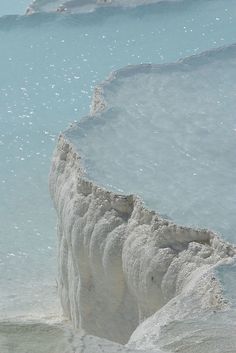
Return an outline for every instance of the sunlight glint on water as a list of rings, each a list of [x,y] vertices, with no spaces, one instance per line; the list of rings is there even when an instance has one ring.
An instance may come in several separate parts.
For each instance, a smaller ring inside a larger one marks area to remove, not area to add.
[[[236,1],[207,0],[180,4],[164,4],[126,11],[120,10],[101,10],[93,14],[81,16],[61,16],[41,14],[29,17],[7,17],[0,19],[1,70],[0,75],[0,191],[1,197],[0,212],[1,222],[0,245],[1,297],[0,308],[4,315],[15,312],[45,310],[54,294],[56,272],[55,245],[55,216],[49,200],[47,182],[52,151],[59,131],[88,112],[94,85],[102,80],[113,70],[129,64],[148,62],[160,63],[168,62],[209,49],[234,42],[236,31]],[[48,304],[43,303],[38,293],[40,289],[48,299]]]

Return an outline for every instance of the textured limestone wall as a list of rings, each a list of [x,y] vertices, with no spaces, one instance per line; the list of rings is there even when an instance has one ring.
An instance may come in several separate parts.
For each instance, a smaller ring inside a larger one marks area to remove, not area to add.
[[[234,250],[209,231],[180,227],[161,218],[157,213],[147,210],[136,196],[122,196],[106,191],[87,179],[81,165],[79,153],[73,145],[61,135],[53,159],[50,178],[50,191],[58,216],[58,250],[59,272],[59,292],[64,313],[73,322],[74,326],[83,329],[88,333],[122,343],[127,342],[131,334],[140,323],[160,310],[162,317],[177,318],[181,310],[181,317],[190,315],[195,311],[221,308],[225,305],[218,282],[213,276],[212,269],[220,261],[230,259],[234,254]],[[138,333],[138,341],[146,329],[142,328]]]

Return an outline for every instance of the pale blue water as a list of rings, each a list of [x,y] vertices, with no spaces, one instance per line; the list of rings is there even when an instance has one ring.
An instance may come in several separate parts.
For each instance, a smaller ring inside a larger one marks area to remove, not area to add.
[[[131,10],[111,9],[103,9],[87,15],[66,15],[38,14],[30,17],[18,16],[9,16],[0,18],[0,146],[0,220],[1,224],[0,237],[0,316],[24,312],[49,310],[54,297],[56,272],[56,241],[55,230],[56,218],[49,199],[47,182],[52,152],[59,132],[67,127],[69,123],[79,119],[88,112],[94,85],[104,79],[111,71],[127,65],[148,62],[161,63],[175,61],[180,58],[234,42],[236,33],[236,4],[234,0],[201,0],[179,3],[152,5]],[[25,2],[18,2],[19,7],[5,0],[5,5],[1,6],[1,14],[12,13],[24,13]],[[44,304],[41,294],[48,298],[48,303]]]
[[[74,143],[82,157],[87,177],[105,188],[119,193],[139,195],[147,206],[179,224],[210,229],[220,234],[229,241],[235,242],[236,217],[236,185],[235,181],[236,169],[236,122],[235,118],[236,64],[236,44],[224,48],[205,52],[200,55],[189,58],[177,64],[134,67],[118,71],[115,79],[104,85],[103,93],[108,109],[94,119],[90,117],[75,125],[65,133],[68,139]]]
[[[30,2],[29,0],[2,0],[1,3],[0,12],[0,16],[8,15],[13,14],[24,14]]]

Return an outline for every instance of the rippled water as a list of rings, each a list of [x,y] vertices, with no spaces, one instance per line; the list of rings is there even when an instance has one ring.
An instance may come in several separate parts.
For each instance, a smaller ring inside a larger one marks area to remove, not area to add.
[[[127,65],[148,62],[161,63],[168,62],[209,49],[234,42],[236,29],[236,4],[234,0],[203,0],[178,3],[166,3],[128,10],[116,9],[101,9],[91,14],[73,15],[37,14],[29,17],[21,16],[8,16],[0,18],[0,68],[0,193],[1,197],[0,212],[1,227],[0,234],[0,309],[3,316],[34,312],[53,311],[56,282],[56,258],[55,215],[49,200],[47,182],[51,156],[59,132],[88,112],[94,85],[104,79],[111,71]],[[19,13],[24,13],[26,1],[9,2],[5,0],[1,7],[0,15]]]

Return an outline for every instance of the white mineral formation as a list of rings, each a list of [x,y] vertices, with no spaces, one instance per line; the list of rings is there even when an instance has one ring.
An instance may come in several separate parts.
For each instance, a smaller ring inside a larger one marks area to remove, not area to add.
[[[117,343],[113,342],[94,336],[88,335],[84,332],[79,333],[73,330],[68,323],[56,322],[41,322],[37,320],[37,322],[13,321],[0,321],[0,339],[1,353],[13,353],[11,352],[23,353],[27,352],[34,353],[122,353],[147,353],[147,351],[137,350],[123,346]],[[159,350],[155,350],[155,353],[163,353]]]
[[[161,309],[157,315],[169,320],[186,317],[210,308],[219,309],[225,305],[219,285],[213,274],[212,269],[216,263],[231,258],[234,253],[232,248],[209,231],[180,227],[163,219],[155,213],[144,208],[140,200],[134,196],[120,196],[102,189],[85,178],[76,149],[61,135],[53,160],[50,181],[50,190],[58,214],[59,268],[59,291],[64,314],[73,322],[74,326],[84,330],[90,334],[125,344],[133,332],[140,323]],[[146,337],[145,329],[141,331]],[[136,333],[140,338],[140,330]]]
[[[160,2],[164,0],[130,0],[129,1],[125,0],[69,0],[65,1],[61,0],[34,0],[29,6],[26,12],[27,15],[30,15],[36,12],[44,11],[61,12],[90,12],[94,10],[99,7],[110,6],[115,6],[134,7],[140,5],[145,5]],[[175,1],[182,1],[180,0],[165,0],[170,2]]]
[[[87,177],[79,150],[70,134],[65,133],[60,136],[53,158],[50,179],[50,191],[58,216],[58,233],[59,291],[64,315],[73,322],[74,327],[84,331],[91,335],[128,345],[131,349],[142,349],[146,352],[157,349],[161,330],[177,320],[181,321],[207,316],[227,308],[230,304],[224,298],[222,289],[214,271],[220,265],[233,262],[235,249],[211,231],[179,226],[162,218],[159,214],[146,208],[139,197],[132,195],[120,195],[99,186]],[[101,88],[96,90],[92,106],[92,116],[84,120],[91,125],[107,106],[106,98]],[[137,67],[131,69],[130,75],[146,68]],[[107,84],[112,80],[116,80],[117,74],[113,76]],[[197,57],[197,63],[201,62],[201,57]],[[78,128],[71,127],[71,131]],[[186,62],[185,67],[189,68]]]

